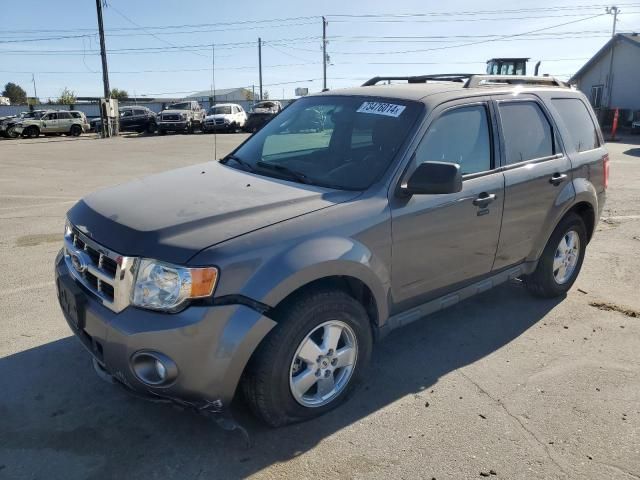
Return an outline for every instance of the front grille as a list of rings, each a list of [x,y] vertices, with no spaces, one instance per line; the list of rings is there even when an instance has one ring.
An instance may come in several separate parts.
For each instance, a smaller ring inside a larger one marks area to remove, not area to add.
[[[218,125],[223,125],[224,123],[224,119],[215,119],[215,124]]]
[[[129,304],[129,298],[133,282],[133,278],[136,262],[135,258],[122,256],[102,246],[79,231],[74,226],[66,230],[64,246],[65,261],[72,276],[103,303],[102,304],[114,311],[119,312]]]
[[[161,120],[164,121],[179,121],[181,120],[181,116],[177,114],[164,114],[161,116]]]

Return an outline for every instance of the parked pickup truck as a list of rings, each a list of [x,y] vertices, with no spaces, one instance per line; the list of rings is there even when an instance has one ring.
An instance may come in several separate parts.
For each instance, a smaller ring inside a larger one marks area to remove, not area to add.
[[[365,376],[375,341],[395,329],[507,281],[519,278],[536,297],[564,296],[576,279],[605,201],[609,169],[607,152],[594,113],[584,95],[549,77],[479,76],[407,76],[408,84],[376,85],[382,78],[372,79],[363,86],[300,98],[222,160],[166,172],[90,194],[68,210],[63,247],[55,260],[55,276],[60,306],[70,327],[92,356],[98,374],[150,398],[175,403],[212,414],[225,413],[238,387],[255,413],[273,427],[319,416],[341,403]],[[325,119],[322,131],[305,128],[311,111]]]
[[[169,105],[169,107],[156,116],[156,121],[159,134],[163,135],[170,131],[192,133],[196,129],[200,129],[204,120],[205,112],[197,101],[186,101]]]

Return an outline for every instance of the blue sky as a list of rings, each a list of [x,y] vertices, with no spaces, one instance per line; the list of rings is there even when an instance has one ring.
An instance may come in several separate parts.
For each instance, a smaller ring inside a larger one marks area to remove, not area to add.
[[[160,0],[108,0],[104,13],[111,86],[127,90],[130,94],[175,97],[210,88],[212,81],[210,43],[216,43],[216,88],[258,85],[257,37],[263,38],[263,83],[272,98],[291,97],[296,86],[318,91],[322,88],[321,15],[327,15],[329,44],[328,87],[336,88],[358,84],[371,76],[457,72],[482,72],[488,58],[499,56],[523,56],[542,61],[541,72],[568,77],[606,42],[612,27],[612,17],[604,14],[604,5],[585,0],[569,2],[543,0],[510,2],[457,0],[435,3],[422,0],[301,2],[292,0],[229,2],[190,0],[180,2]],[[35,76],[39,98],[56,97],[65,86],[80,96],[98,96],[102,90],[94,0],[29,0],[27,9],[16,3],[4,7],[4,20],[0,28],[0,84],[15,81],[33,95],[32,72]],[[620,4],[618,31],[640,31],[640,1],[627,0]],[[388,15],[375,17],[361,15]]]

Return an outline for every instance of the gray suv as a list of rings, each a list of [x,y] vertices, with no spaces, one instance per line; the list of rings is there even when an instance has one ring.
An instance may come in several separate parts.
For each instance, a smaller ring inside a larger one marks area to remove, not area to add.
[[[225,413],[238,389],[257,415],[275,427],[320,415],[341,403],[365,375],[374,342],[393,330],[517,277],[538,297],[561,296],[571,288],[581,268],[587,246],[603,208],[608,176],[608,155],[593,112],[583,94],[551,78],[476,76],[407,77],[408,84],[378,85],[379,77],[362,86],[300,98],[222,160],[170,171],[91,194],[69,209],[63,247],[54,264],[59,302],[70,327],[92,356],[97,373],[139,394],[213,414]],[[326,119],[322,130],[301,128],[311,112]]]

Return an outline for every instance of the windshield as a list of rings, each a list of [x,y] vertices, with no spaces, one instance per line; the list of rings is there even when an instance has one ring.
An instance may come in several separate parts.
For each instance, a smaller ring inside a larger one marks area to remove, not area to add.
[[[168,110],[190,110],[191,108],[191,103],[189,102],[184,102],[180,103],[177,103],[169,105]]]
[[[227,114],[231,114],[231,106],[216,106],[218,107],[213,107],[208,110],[208,115]]]
[[[367,188],[384,173],[415,123],[422,109],[421,103],[392,99],[380,99],[368,97],[322,96],[302,99],[285,109],[237,150],[233,155],[252,168],[254,172],[322,186],[352,190],[362,190]],[[235,168],[248,168],[235,161],[228,163]]]

